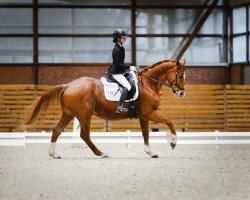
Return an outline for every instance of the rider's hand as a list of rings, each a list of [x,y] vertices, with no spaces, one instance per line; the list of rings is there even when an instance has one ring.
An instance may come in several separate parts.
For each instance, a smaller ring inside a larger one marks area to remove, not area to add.
[[[130,66],[130,70],[134,71],[135,73],[139,73],[139,68],[136,66]]]

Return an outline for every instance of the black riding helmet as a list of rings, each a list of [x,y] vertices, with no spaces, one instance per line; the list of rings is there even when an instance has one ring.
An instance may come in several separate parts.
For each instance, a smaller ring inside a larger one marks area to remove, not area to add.
[[[118,42],[118,38],[122,37],[123,36],[127,36],[127,33],[125,31],[118,29],[114,31],[113,34],[113,41],[114,43]]]

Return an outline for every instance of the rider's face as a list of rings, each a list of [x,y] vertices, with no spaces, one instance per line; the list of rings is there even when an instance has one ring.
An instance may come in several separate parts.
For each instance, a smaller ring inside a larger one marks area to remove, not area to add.
[[[120,43],[123,44],[125,43],[126,39],[125,35],[124,37],[123,35],[120,39]]]

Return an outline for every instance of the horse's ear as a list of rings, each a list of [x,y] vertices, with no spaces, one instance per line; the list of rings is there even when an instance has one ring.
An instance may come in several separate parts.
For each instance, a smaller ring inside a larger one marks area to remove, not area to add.
[[[182,58],[179,62],[181,66],[185,66],[186,60],[185,58]]]

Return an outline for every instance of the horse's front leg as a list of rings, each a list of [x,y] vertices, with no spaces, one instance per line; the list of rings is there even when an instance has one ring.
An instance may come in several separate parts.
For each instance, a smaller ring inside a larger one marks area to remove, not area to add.
[[[144,142],[144,149],[145,153],[151,156],[151,158],[158,158],[158,155],[154,152],[152,150],[149,145],[149,121],[147,120],[143,120],[145,119],[140,118],[140,123],[143,136]]]
[[[164,123],[170,128],[171,134],[171,140],[170,145],[172,149],[174,149],[176,145],[177,141],[177,135],[175,129],[174,129],[172,121],[166,116],[162,115],[155,111],[148,117],[149,119],[149,120],[159,123]]]

